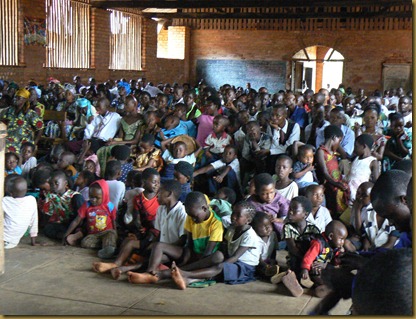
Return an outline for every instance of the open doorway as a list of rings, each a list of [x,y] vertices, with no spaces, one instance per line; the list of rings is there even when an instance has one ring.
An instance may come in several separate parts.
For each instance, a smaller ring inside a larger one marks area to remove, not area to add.
[[[342,83],[343,73],[343,64],[344,58],[342,54],[334,49],[324,46],[311,46],[298,51],[292,58],[292,74],[291,89],[296,93],[302,93],[308,88],[310,88],[316,92],[322,87],[330,89],[333,88],[337,88]]]

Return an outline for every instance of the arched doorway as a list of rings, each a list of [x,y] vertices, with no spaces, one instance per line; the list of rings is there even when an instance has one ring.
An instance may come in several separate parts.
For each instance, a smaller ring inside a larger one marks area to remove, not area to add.
[[[337,88],[342,83],[343,73],[343,64],[344,58],[342,54],[334,49],[324,46],[311,46],[298,51],[292,58],[292,74],[291,89],[296,93],[302,93],[306,88],[310,88],[316,92],[321,88]]]

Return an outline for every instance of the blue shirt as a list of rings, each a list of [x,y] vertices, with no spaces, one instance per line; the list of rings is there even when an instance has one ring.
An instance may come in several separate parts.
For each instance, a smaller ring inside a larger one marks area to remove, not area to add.
[[[341,125],[341,129],[344,135],[342,140],[340,144],[343,148],[349,157],[353,157],[352,156],[354,149],[355,139],[355,135],[353,131],[348,127],[345,125]],[[328,121],[328,125],[326,122],[323,127],[318,130],[316,140],[316,147],[318,148],[325,142],[324,135],[324,130],[326,126],[330,125]]]
[[[308,123],[308,114],[305,109],[298,106],[296,106],[294,111],[290,118],[292,121],[298,123],[301,128],[305,128]]]
[[[179,124],[174,128],[169,130],[165,129],[162,129],[162,131],[166,139],[167,139],[181,135],[186,134],[187,134],[187,128]],[[162,141],[160,133],[159,133],[156,135],[155,146],[159,148],[161,147],[161,141]]]
[[[186,128],[187,132],[188,135],[194,138],[196,137],[197,131],[196,125],[190,120],[188,121],[182,121],[181,119],[180,124]]]

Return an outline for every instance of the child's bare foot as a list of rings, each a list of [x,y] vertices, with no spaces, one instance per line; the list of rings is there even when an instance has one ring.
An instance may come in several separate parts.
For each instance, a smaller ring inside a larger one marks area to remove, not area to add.
[[[103,273],[108,272],[112,269],[116,267],[118,267],[118,265],[114,263],[95,262],[94,262],[93,263],[93,270],[99,273]]]
[[[289,270],[288,270],[287,274],[282,278],[283,285],[284,284],[288,289],[292,294],[293,296],[298,297],[302,295],[303,293],[303,289],[300,285],[296,277],[296,275],[293,271]]]
[[[78,240],[82,238],[83,236],[82,232],[76,232],[78,233],[68,235],[66,238],[66,241],[69,245],[74,246],[77,244]]]
[[[149,273],[135,273],[130,271],[128,272],[127,273],[129,282],[135,284],[147,284],[156,283],[159,279],[157,275],[153,275]]]
[[[187,284],[181,273],[179,268],[177,267],[175,262],[172,262],[171,269],[171,275],[173,280],[178,287],[179,289],[184,290],[186,289]]]
[[[122,273],[121,269],[117,267],[111,269],[111,274],[113,278],[113,279],[118,280],[120,277]]]

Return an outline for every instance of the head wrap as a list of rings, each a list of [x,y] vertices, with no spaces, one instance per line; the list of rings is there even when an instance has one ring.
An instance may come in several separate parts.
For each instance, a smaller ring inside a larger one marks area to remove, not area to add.
[[[176,164],[175,163],[174,170],[176,170],[177,171],[191,180],[193,175],[194,170],[193,166],[189,163],[185,161],[181,161]]]
[[[93,115],[92,112],[92,105],[90,101],[88,99],[84,98],[78,98],[76,101],[77,106],[81,108],[87,108],[87,112],[86,114],[87,118],[88,118]]]
[[[13,88],[17,90],[19,89],[19,87],[15,82],[11,82],[8,86],[9,88]]]
[[[122,82],[124,81],[120,82],[119,82],[117,86],[119,88],[124,87],[127,95],[130,94],[131,90],[130,88],[130,84],[126,82]]]
[[[51,77],[49,77],[48,80],[49,83],[59,84],[61,82],[55,78]]]
[[[26,99],[29,99],[30,95],[30,92],[28,90],[24,89],[18,89],[15,94],[15,96],[20,96]]]
[[[90,188],[93,184],[98,184],[100,187],[102,191],[102,201],[100,205],[98,207],[104,210],[108,211],[108,204],[110,201],[109,191],[109,187],[107,183],[104,179],[100,179],[90,184]]]

